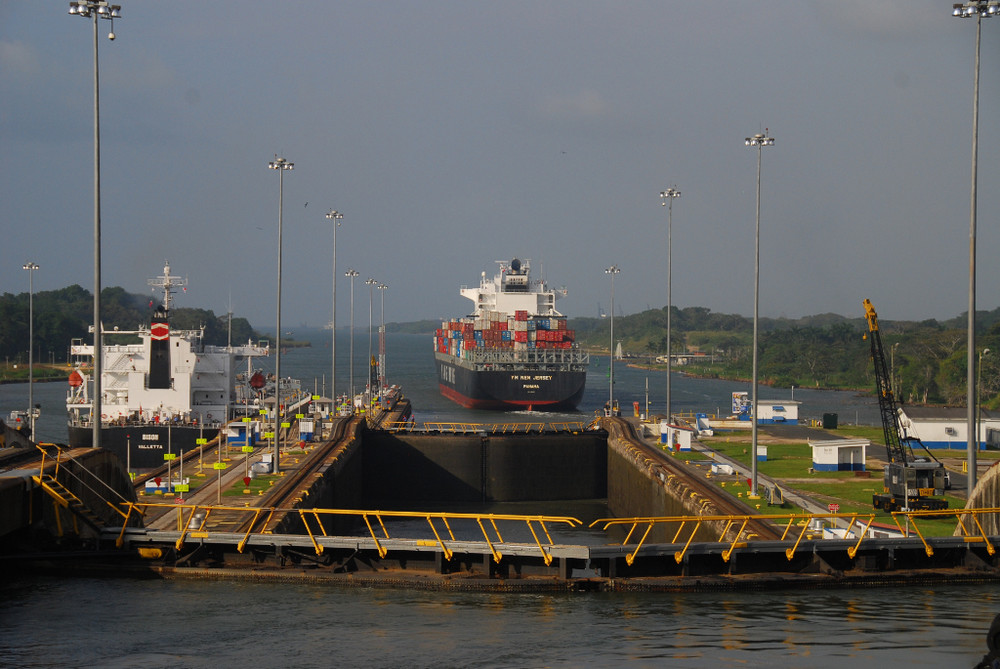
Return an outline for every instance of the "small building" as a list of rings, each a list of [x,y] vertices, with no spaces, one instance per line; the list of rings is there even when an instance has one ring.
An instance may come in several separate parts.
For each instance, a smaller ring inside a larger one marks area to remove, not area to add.
[[[331,399],[324,396],[313,395],[308,412],[313,414],[317,413],[324,417],[330,416],[334,410],[335,404],[334,400]]]
[[[225,428],[225,433],[226,443],[233,446],[251,446],[255,445],[258,435],[258,429],[259,423],[255,421],[230,421]]]
[[[800,402],[792,400],[785,401],[767,400],[762,400],[758,399],[758,407],[759,417],[758,424],[770,424],[775,423],[794,424],[798,424],[798,409]]]
[[[299,439],[304,442],[312,442],[314,435],[314,427],[315,421],[311,418],[303,418],[298,421],[299,435]]]
[[[758,398],[758,424],[798,424],[798,408],[801,403],[794,400],[765,400]],[[752,401],[746,392],[732,392],[733,402],[733,413],[739,420],[750,421],[752,412]]]
[[[899,408],[900,425],[906,436],[918,438],[927,448],[944,449],[966,449],[968,442],[968,426],[967,409],[963,407],[924,407],[909,406]],[[979,437],[978,441],[980,450],[1000,445],[1000,413],[982,409],[978,427]]]
[[[871,441],[864,439],[832,439],[834,440],[808,441],[812,451],[813,469],[817,471],[866,471],[866,449],[871,445]]]
[[[686,452],[693,450],[691,446],[694,436],[694,430],[683,426],[670,424],[665,420],[660,420],[660,442],[665,449]]]

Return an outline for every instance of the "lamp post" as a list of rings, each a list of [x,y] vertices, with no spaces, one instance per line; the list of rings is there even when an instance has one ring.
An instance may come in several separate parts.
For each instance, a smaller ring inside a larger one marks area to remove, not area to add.
[[[337,259],[336,246],[337,229],[341,224],[340,222],[344,215],[333,209],[325,216],[333,222],[332,280],[332,309],[331,332],[331,397],[334,401],[336,407],[336,290],[337,268],[336,259]]]
[[[986,348],[979,353],[978,368],[977,393],[977,397],[981,398],[981,389],[982,361],[983,357],[990,352],[990,348]],[[977,406],[976,436],[977,448],[978,448],[981,441],[981,415],[982,409],[980,400]]]
[[[610,275],[611,281],[611,301],[610,324],[609,370],[609,410],[613,416],[614,410],[614,283],[615,275],[620,274],[620,268],[615,265],[613,265],[605,270],[606,274]]]
[[[31,439],[37,441],[34,433],[35,421],[35,414],[33,398],[33,275],[34,271],[40,269],[39,265],[33,262],[23,264],[22,269],[29,271],[29,360],[28,364],[29,372],[28,401],[29,421]]]
[[[93,322],[94,333],[92,419],[92,447],[99,448],[101,444],[102,382],[101,383],[103,352],[101,347],[102,339],[100,316],[101,298],[101,231],[100,186],[100,149],[98,35],[97,27],[99,18],[111,21],[112,29],[107,38],[114,41],[113,19],[120,18],[121,5],[111,5],[103,0],[80,0],[69,3],[69,14],[92,19],[93,31],[94,89],[94,269]]]
[[[279,198],[277,256],[277,306],[276,321],[275,396],[274,445],[274,461],[273,472],[276,474],[280,473],[280,433],[281,409],[281,376],[280,372],[281,352],[281,309],[282,287],[282,240],[283,218],[283,172],[294,169],[294,163],[288,161],[282,157],[275,156],[274,160],[268,163],[269,168],[277,171],[279,175]]]
[[[350,378],[349,389],[350,395],[349,399],[352,413],[354,408],[354,346],[354,279],[360,274],[355,270],[349,268],[345,273],[346,277],[350,278],[351,288],[350,311],[350,345],[349,349],[350,369]]]
[[[973,434],[975,425],[977,398],[975,392],[974,378],[976,283],[975,266],[976,252],[977,196],[978,141],[979,80],[980,66],[981,18],[1000,14],[1000,3],[995,0],[970,0],[962,4],[953,4],[952,16],[964,18],[976,17],[972,130],[972,142],[969,250],[969,275],[967,339],[967,449],[968,493],[970,499],[976,484],[977,474],[977,448]]]
[[[758,409],[758,336],[759,306],[759,265],[760,231],[761,177],[761,163],[762,147],[774,145],[774,139],[759,133],[745,139],[745,145],[756,148],[758,152],[757,171],[756,200],[755,257],[753,335],[752,407],[752,420],[751,485],[750,496],[756,496],[757,492]]]
[[[381,324],[379,334],[379,379],[380,391],[386,387],[386,382],[385,359],[386,355],[385,346],[385,337],[386,333],[385,328],[384,308],[385,304],[385,291],[388,287],[386,283],[381,283],[376,287],[380,290],[381,296]]]
[[[373,351],[373,294],[374,288],[379,282],[375,279],[370,277],[363,282],[369,286],[369,336],[368,341],[369,345],[368,354],[368,368],[366,386],[368,395],[365,403],[370,403],[371,393],[371,366]]]
[[[894,357],[896,348],[899,346],[900,342],[895,342],[890,349],[891,356],[890,371],[890,389],[892,392],[894,397],[896,397],[898,388],[897,387],[894,369]]]
[[[661,205],[668,207],[667,250],[667,352],[667,359],[666,416],[669,425],[672,421],[671,384],[671,370],[672,342],[671,323],[672,301],[672,200],[681,196],[681,192],[674,186],[661,192]]]

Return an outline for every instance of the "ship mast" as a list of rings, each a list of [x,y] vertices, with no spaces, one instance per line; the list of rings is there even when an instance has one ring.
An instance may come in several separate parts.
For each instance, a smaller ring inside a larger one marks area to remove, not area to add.
[[[147,280],[148,285],[154,288],[159,288],[163,290],[163,308],[169,312],[173,292],[175,287],[179,287],[186,288],[188,282],[187,278],[182,278],[171,275],[169,263],[165,261],[164,272],[161,276]]]

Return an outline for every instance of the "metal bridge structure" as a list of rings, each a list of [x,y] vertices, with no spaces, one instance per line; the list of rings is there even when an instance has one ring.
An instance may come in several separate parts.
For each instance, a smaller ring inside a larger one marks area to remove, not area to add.
[[[683,590],[902,584],[1000,580],[999,536],[990,532],[1000,514],[1000,507],[883,513],[730,513],[595,519],[587,524],[572,516],[448,512],[437,510],[380,510],[324,506],[317,490],[320,474],[346,467],[362,419],[340,421],[330,440],[303,459],[303,466],[269,485],[266,494],[246,495],[223,504],[191,498],[141,500],[132,494],[107,493],[122,486],[95,483],[78,450],[66,451],[52,445],[37,447],[37,454],[8,468],[0,479],[0,496],[19,480],[27,501],[19,512],[29,530],[43,521],[59,543],[74,550],[60,564],[60,570],[111,562],[118,569],[163,575],[234,578],[318,578],[333,582],[505,590],[534,588],[594,590],[652,589]],[[1,557],[29,568],[38,564],[38,550],[29,557],[6,551]],[[45,560],[61,554],[53,549]]]

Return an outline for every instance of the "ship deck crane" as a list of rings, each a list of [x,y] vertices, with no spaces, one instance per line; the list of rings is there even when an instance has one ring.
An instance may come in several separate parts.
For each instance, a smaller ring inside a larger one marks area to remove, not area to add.
[[[870,342],[872,360],[874,364],[876,387],[886,448],[889,462],[885,465],[883,493],[873,494],[873,507],[887,511],[906,510],[931,510],[947,508],[948,502],[935,496],[943,496],[946,485],[946,473],[944,467],[917,437],[904,435],[883,349],[877,315],[871,301],[865,298],[864,303],[868,330],[865,336]],[[914,442],[923,448],[929,457],[915,457],[913,450]]]

